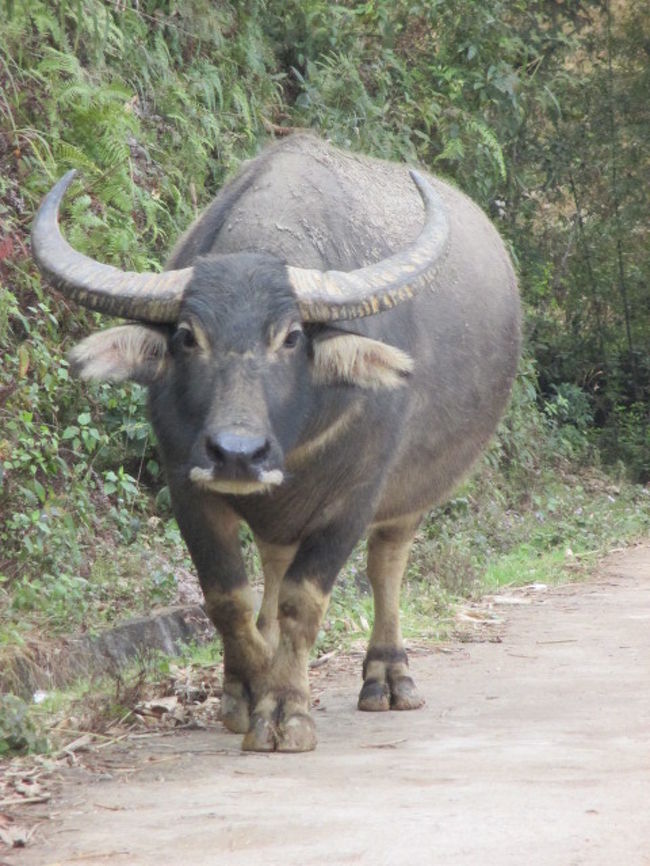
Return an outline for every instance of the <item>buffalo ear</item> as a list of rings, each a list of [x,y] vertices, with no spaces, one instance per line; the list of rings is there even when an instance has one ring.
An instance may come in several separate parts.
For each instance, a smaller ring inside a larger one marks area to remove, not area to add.
[[[168,355],[168,336],[166,328],[135,324],[130,324],[116,327],[91,335],[78,344],[70,351],[68,356],[73,374],[87,380],[94,380],[118,382],[132,380],[144,385],[152,383],[163,371]]]
[[[360,335],[340,332],[334,334],[327,332],[316,337],[313,342],[313,360],[315,380],[320,384],[349,384],[371,389],[394,388],[401,386],[413,369],[414,363],[410,355],[398,348]]]

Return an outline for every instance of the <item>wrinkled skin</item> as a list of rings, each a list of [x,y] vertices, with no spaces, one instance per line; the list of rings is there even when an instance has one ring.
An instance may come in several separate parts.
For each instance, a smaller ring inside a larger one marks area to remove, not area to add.
[[[149,384],[151,417],[159,441],[177,519],[197,569],[209,613],[224,641],[225,673],[222,718],[229,729],[244,734],[244,749],[302,751],[315,747],[315,727],[309,712],[308,659],[336,577],[360,537],[369,533],[368,574],[375,602],[375,618],[358,706],[367,711],[416,709],[423,701],[410,677],[399,625],[399,588],[414,533],[424,510],[442,501],[475,460],[496,426],[510,391],[519,351],[519,310],[514,275],[501,241],[486,217],[462,194],[439,181],[434,181],[450,212],[451,242],[443,266],[429,289],[414,300],[372,317],[333,325],[303,325],[287,279],[285,265],[350,270],[376,261],[411,242],[418,232],[423,211],[404,167],[343,153],[311,137],[298,136],[269,149],[245,167],[178,243],[168,262],[170,269],[196,265],[175,327],[131,325],[92,336],[72,353],[76,369],[87,378],[137,379]],[[265,571],[265,595],[257,619],[237,537],[241,520],[247,521],[258,543]]]

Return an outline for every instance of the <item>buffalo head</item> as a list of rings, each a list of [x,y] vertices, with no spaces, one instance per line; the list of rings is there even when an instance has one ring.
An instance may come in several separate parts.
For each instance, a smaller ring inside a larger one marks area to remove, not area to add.
[[[444,256],[448,238],[448,222],[443,202],[427,181],[415,172],[411,173],[425,206],[425,222],[414,244],[378,263],[348,273],[296,268],[269,254],[245,252],[197,258],[190,267],[153,274],[127,273],[85,257],[68,245],[58,229],[58,206],[75,173],[70,171],[45,197],[33,226],[33,251],[39,265],[53,283],[68,296],[88,308],[135,321],[91,336],[72,349],[72,368],[84,378],[118,381],[131,379],[150,386],[153,419],[167,461],[196,485],[221,493],[248,494],[272,489],[285,481],[285,458],[318,412],[321,388],[343,384],[366,388],[398,387],[412,368],[412,359],[399,348],[336,327],[336,322],[368,316],[394,307],[429,285]]]

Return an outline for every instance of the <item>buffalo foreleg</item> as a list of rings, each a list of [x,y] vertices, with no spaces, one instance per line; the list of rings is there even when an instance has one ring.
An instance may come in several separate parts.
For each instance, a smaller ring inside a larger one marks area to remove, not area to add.
[[[247,586],[232,593],[229,597],[218,599],[213,620],[222,618],[218,611],[234,606],[234,615],[226,616],[227,622],[218,626],[226,644],[224,685],[220,713],[221,720],[231,731],[245,734],[249,729],[253,700],[252,681],[261,681],[265,678],[271,658],[279,644],[278,599],[282,581],[295,554],[296,546],[267,545],[256,538],[264,575],[264,592],[256,627],[254,621],[254,597]]]
[[[237,733],[244,733],[249,729],[252,697],[252,683],[263,678],[270,662],[272,650],[256,626],[255,617],[255,596],[249,585],[230,588],[225,592],[215,587],[204,590],[207,612],[221,635],[224,649],[224,679],[220,710],[220,718],[228,729]]]
[[[268,544],[255,537],[256,544],[260,556],[264,577],[264,593],[257,621],[258,629],[274,652],[277,648],[279,640],[278,605],[279,595],[282,582],[297,550],[297,545],[274,545]]]
[[[315,726],[310,714],[310,698],[308,674],[309,652],[316,638],[319,626],[329,598],[315,582],[305,581],[298,584],[285,581],[281,588],[278,603],[279,642],[269,670],[260,685],[249,731],[242,742],[245,750],[301,752],[315,748],[316,742]]]
[[[250,723],[250,712],[253,701],[253,684],[262,681],[269,666],[274,650],[256,624],[255,594],[249,586],[240,547],[239,532],[240,519],[227,505],[216,498],[191,491],[191,497],[182,483],[176,487],[170,484],[176,517],[196,567],[205,599],[206,612],[221,635],[224,649],[224,679],[220,713],[222,721],[229,730],[238,733],[247,733]]]
[[[399,602],[401,582],[405,571],[415,531],[419,522],[419,516],[401,522],[374,528],[369,537],[367,573],[372,588],[375,614],[372,632],[363,668],[364,683],[359,696],[358,709],[366,711],[403,710],[419,708],[425,702],[420,696],[408,671],[408,661],[401,634],[399,611]]]
[[[268,671],[255,690],[256,703],[249,731],[243,741],[243,749],[259,751],[308,751],[316,746],[315,726],[311,716],[308,671],[309,653],[316,639],[335,579],[364,527],[350,520],[347,526],[330,527],[303,539],[279,588],[277,603],[278,643]]]

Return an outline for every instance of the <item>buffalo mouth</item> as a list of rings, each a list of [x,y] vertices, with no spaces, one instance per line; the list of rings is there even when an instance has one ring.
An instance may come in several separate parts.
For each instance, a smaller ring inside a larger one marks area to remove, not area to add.
[[[226,478],[220,477],[214,468],[207,468],[195,466],[190,469],[189,478],[197,486],[210,491],[224,494],[239,495],[248,495],[258,493],[267,493],[282,484],[284,480],[284,472],[279,469],[258,470],[256,477],[248,478]]]
[[[189,479],[194,485],[210,491],[224,494],[243,495],[268,492],[285,482],[282,451],[274,436],[269,432],[248,425],[236,424],[205,429],[199,436],[195,444],[193,459],[190,464]]]

